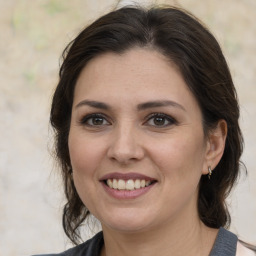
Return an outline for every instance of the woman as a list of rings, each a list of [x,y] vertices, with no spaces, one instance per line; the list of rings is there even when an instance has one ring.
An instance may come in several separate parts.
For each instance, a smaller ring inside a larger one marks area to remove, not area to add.
[[[63,54],[64,60],[60,70],[60,79],[53,98],[51,113],[51,123],[56,133],[56,153],[61,166],[67,200],[63,214],[63,226],[67,236],[77,245],[79,241],[81,225],[91,212],[100,222],[103,230],[93,238],[59,255],[141,255],[255,255],[252,251],[243,246],[238,240],[236,235],[226,230],[230,223],[230,218],[225,200],[237,179],[243,141],[238,122],[239,110],[236,93],[227,64],[219,46],[212,34],[194,17],[183,10],[172,8],[154,8],[147,10],[142,8],[126,7],[105,15],[86,28],[68,45]]]

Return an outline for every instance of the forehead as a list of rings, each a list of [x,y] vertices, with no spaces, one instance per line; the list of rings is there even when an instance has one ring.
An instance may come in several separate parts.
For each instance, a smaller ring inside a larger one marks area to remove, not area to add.
[[[158,99],[162,99],[173,100],[182,102],[187,101],[187,105],[192,104],[196,104],[195,99],[184,80],[178,68],[162,54],[155,50],[144,48],[135,48],[120,54],[112,53],[106,53],[98,56],[91,60],[82,71],[78,79],[75,90],[74,103],[85,98],[97,98],[97,100],[108,101],[111,99],[118,99],[125,101],[130,99],[137,102],[141,101],[143,102]]]
[[[159,86],[161,82],[160,80],[167,80],[165,79],[173,80],[174,76],[182,78],[178,69],[175,64],[171,62],[163,55],[157,51],[145,48],[134,48],[121,54],[110,52],[102,54],[90,60],[81,72],[77,82],[77,86],[81,85],[85,86],[90,84],[93,80],[95,86],[102,82],[103,78],[105,81],[105,86],[111,86],[118,79],[122,80],[122,85],[129,84],[131,80],[137,80],[137,89],[141,84],[145,86],[147,80],[153,79],[158,81],[155,85]],[[106,84],[109,80],[111,84]]]

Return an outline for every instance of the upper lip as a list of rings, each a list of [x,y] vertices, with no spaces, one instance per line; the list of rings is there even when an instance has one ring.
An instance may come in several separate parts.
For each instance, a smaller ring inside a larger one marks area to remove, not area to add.
[[[139,173],[129,172],[131,173],[126,173],[112,172],[114,173],[109,173],[105,175],[100,178],[100,181],[103,181],[109,179],[120,179],[127,180],[131,179],[135,180],[137,179],[151,181],[157,180],[153,178]]]

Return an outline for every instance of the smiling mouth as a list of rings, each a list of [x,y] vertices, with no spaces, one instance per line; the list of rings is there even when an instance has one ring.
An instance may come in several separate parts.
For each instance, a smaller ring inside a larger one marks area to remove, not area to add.
[[[126,180],[122,179],[108,179],[103,182],[110,188],[116,190],[124,190],[131,191],[136,190],[147,187],[151,185],[157,181],[146,180],[144,179],[134,179],[136,180],[130,179]]]

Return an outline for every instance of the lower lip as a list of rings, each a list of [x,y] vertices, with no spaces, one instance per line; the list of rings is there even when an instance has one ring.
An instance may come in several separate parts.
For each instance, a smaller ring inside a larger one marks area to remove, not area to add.
[[[108,194],[114,198],[119,199],[134,199],[139,197],[145,194],[150,190],[151,190],[156,183],[154,183],[146,187],[138,189],[132,190],[121,190],[113,189],[109,187],[103,182],[102,181],[103,187]]]

